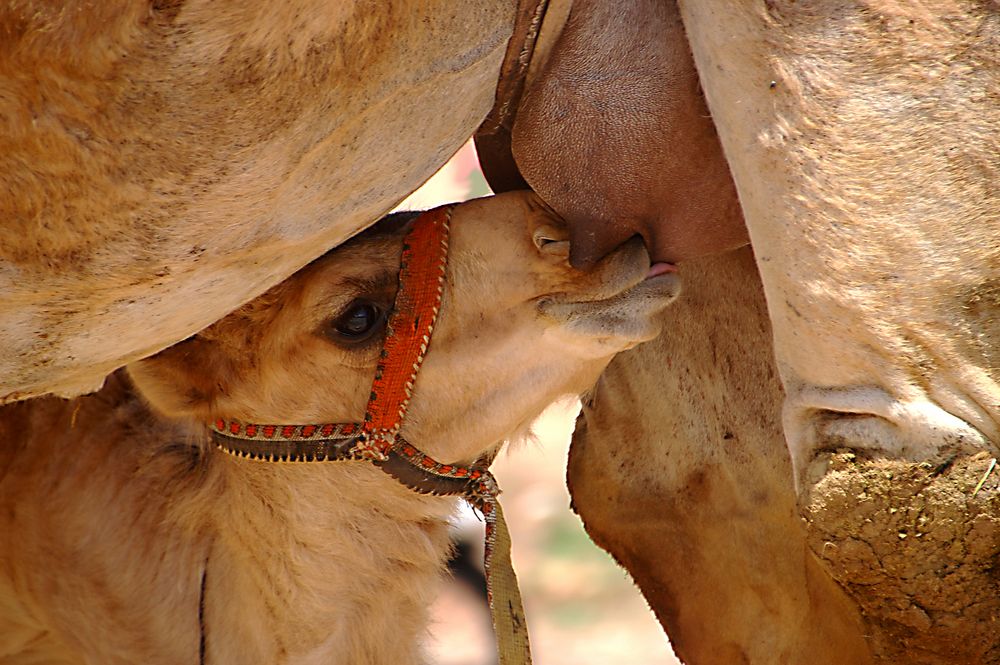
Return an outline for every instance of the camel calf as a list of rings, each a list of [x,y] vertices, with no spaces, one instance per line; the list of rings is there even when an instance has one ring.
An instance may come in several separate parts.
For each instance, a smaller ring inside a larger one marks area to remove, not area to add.
[[[278,286],[192,338],[113,375],[99,393],[71,401],[46,398],[0,408],[0,660],[4,663],[346,663],[420,663],[419,642],[449,547],[446,523],[456,499],[418,495],[366,462],[274,464],[230,457],[211,446],[208,423],[218,417],[277,423],[358,422],[362,417],[397,283],[403,236],[413,216],[396,215],[314,262]],[[561,395],[586,391],[615,353],[656,336],[657,315],[677,294],[676,276],[653,269],[640,242],[629,242],[586,273],[569,267],[567,231],[533,194],[515,193],[460,204],[453,212],[450,255],[441,309],[430,350],[417,378],[402,435],[440,461],[469,463],[523,431],[546,404]]]

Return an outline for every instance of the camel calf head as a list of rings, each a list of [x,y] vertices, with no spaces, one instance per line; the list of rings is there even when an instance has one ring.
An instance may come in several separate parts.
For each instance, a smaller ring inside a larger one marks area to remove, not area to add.
[[[415,664],[421,661],[418,645],[449,547],[446,523],[455,499],[414,493],[369,463],[271,464],[216,453],[209,445],[208,423],[218,417],[273,423],[359,422],[363,416],[398,279],[403,239],[414,215],[394,215],[192,338],[129,367],[132,382],[116,374],[98,394],[72,401],[40,399],[0,409],[0,471],[0,501],[0,554],[0,653],[19,655],[3,662],[196,662],[200,649],[211,663],[288,662]],[[450,256],[441,308],[428,354],[418,375],[402,435],[441,462],[469,462],[519,430],[556,395],[586,390],[614,353],[649,338],[658,331],[654,315],[676,295],[676,277],[651,268],[641,243],[628,243],[586,273],[569,267],[566,233],[562,223],[531,194],[515,193],[458,205],[453,212]]]
[[[614,354],[656,336],[659,328],[654,316],[676,296],[678,283],[674,274],[651,275],[648,254],[638,239],[626,244],[587,273],[568,266],[568,233],[563,223],[531,193],[518,192],[461,204],[453,211],[450,253],[442,306],[429,352],[418,376],[403,435],[446,462],[476,458],[486,446],[503,440],[527,425],[547,403],[562,395],[585,392]],[[196,336],[130,368],[131,375],[151,403],[165,414],[208,422],[219,416],[255,422],[359,422],[363,415],[388,316],[395,297],[403,237],[415,215],[403,213],[385,219],[368,232],[310,264],[289,279]]]

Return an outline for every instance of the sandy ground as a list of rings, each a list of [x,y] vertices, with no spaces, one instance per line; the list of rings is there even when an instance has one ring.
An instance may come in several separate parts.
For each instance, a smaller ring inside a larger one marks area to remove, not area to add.
[[[866,618],[871,643],[881,662],[901,662],[924,665],[984,665],[1000,663],[1000,581],[996,572],[1000,554],[1000,499],[996,459],[987,453],[947,457],[938,463],[869,459],[848,450],[824,454],[812,465],[813,478],[802,505],[810,546],[837,581],[841,583],[858,604]]]

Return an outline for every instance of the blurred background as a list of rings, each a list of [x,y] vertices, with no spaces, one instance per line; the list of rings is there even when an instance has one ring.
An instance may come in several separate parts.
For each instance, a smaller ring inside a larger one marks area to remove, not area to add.
[[[612,559],[589,540],[577,516],[571,512],[565,481],[565,468],[571,431],[580,405],[574,399],[552,405],[533,426],[533,438],[503,452],[492,467],[504,492],[501,498],[513,540],[513,561],[520,583],[528,623],[535,665],[678,665],[665,634],[629,577]],[[430,640],[426,646],[431,662],[437,665],[493,665],[496,661],[490,618],[480,580],[466,576],[470,569],[459,564],[456,576],[445,585],[432,611]],[[402,210],[416,210],[487,195],[491,192],[480,171],[471,140],[432,178],[397,207]],[[483,525],[471,511],[464,511],[455,520],[456,539],[467,552],[467,561],[480,568],[471,575],[481,574]]]

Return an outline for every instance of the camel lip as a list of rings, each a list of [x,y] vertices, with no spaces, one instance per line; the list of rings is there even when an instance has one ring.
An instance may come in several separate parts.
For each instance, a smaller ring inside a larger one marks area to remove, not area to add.
[[[548,293],[538,298],[538,302],[549,303],[557,303],[563,305],[580,305],[610,302],[620,297],[645,281],[645,272],[621,275],[617,279],[605,281],[601,284],[602,288],[581,293],[574,293],[565,291]]]
[[[674,264],[660,261],[651,261],[645,247],[637,236],[619,247],[592,270],[581,274],[582,280],[571,285],[580,287],[564,291],[555,291],[540,295],[536,300],[542,309],[552,311],[550,308],[612,307],[639,294],[645,299],[654,301],[660,298],[659,291],[664,291],[663,298],[670,299],[679,291],[680,277]]]
[[[565,294],[552,294],[538,299],[538,306],[540,311],[550,316],[573,316],[588,313],[592,314],[599,311],[610,310],[626,303],[633,302],[637,316],[661,309],[675,299],[681,288],[681,279],[675,271],[666,271],[650,276],[643,277],[637,281],[631,280],[615,293],[594,298],[583,298],[573,299]]]
[[[660,298],[671,300],[675,298],[680,288],[681,279],[674,269],[648,276],[637,284],[608,300],[611,301],[626,300],[636,296],[655,299]]]
[[[680,277],[675,271],[667,271],[648,276],[640,283],[625,291],[617,297],[625,296],[634,291],[655,292],[658,290],[671,291],[675,290],[681,282]]]

